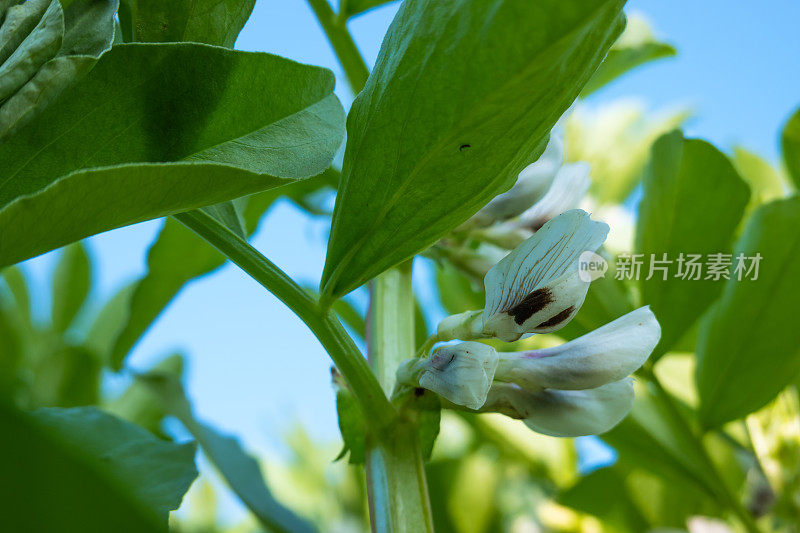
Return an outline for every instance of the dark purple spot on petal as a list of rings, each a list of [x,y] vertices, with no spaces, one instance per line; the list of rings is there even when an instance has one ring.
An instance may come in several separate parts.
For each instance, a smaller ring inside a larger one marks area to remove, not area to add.
[[[543,328],[541,329],[554,327],[568,319],[574,311],[574,306],[570,306],[570,307],[560,312],[548,320],[538,325],[536,329]]]
[[[521,325],[534,314],[540,311],[553,301],[553,295],[549,288],[541,288],[535,290],[529,294],[518,304],[507,311],[508,314],[513,317],[517,324]]]

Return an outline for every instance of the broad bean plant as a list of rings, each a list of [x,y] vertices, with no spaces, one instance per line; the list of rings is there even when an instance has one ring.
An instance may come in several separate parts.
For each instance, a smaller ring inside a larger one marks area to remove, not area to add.
[[[0,486],[3,530],[19,532],[226,531],[210,510],[212,497],[191,496],[189,513],[173,514],[198,475],[195,459],[199,448],[252,517],[236,530],[425,532],[536,531],[795,531],[800,520],[800,344],[796,309],[800,291],[800,196],[800,111],[791,115],[781,133],[783,162],[779,169],[743,148],[730,153],[680,132],[686,111],[655,118],[615,102],[592,116],[581,104],[587,96],[639,65],[677,54],[672,46],[655,38],[644,19],[624,14],[625,0],[403,0],[370,72],[348,29],[348,22],[387,0],[307,0],[339,62],[354,100],[346,113],[336,94],[333,72],[270,54],[232,48],[256,0],[0,0]],[[172,354],[147,371],[138,371],[119,394],[102,385],[110,372],[131,376],[126,357],[184,285],[229,260],[294,312],[322,344],[332,363],[331,403],[335,401],[343,444],[335,480],[321,471],[336,455],[298,436],[292,440],[305,492],[292,498],[289,477],[264,476],[258,461],[230,437],[198,418],[182,385],[184,354]],[[247,241],[277,199],[289,200],[308,215],[331,221],[320,284],[309,288],[288,275]],[[147,272],[95,309],[86,304],[93,285],[92,262],[81,240],[101,232],[164,217],[163,227],[147,253]],[[21,262],[62,247],[52,282],[52,306],[46,320],[31,308],[29,281]],[[578,455],[572,438],[598,435],[617,457],[591,472],[578,467]],[[411,285],[416,264],[436,273],[426,288],[450,315],[434,324]],[[177,419],[194,440],[178,443],[164,426],[165,418]],[[370,304],[363,314],[347,295],[366,288]],[[336,192],[332,214],[323,198]]]

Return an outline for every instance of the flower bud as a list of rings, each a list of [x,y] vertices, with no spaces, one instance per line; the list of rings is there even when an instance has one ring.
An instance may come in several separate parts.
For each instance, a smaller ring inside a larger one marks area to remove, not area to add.
[[[498,359],[497,351],[490,346],[476,342],[464,342],[459,344],[440,348],[427,358],[411,361],[399,371],[405,381],[415,381],[419,386],[432,391],[453,403],[477,410],[484,404],[493,379]]]
[[[539,231],[505,257],[490,270],[485,277],[486,298],[483,333],[510,342],[519,339],[523,334],[555,331],[568,323],[583,303],[590,282],[580,280],[578,269],[579,255],[587,250],[594,251],[603,243],[608,232],[607,224],[592,221],[587,213],[576,209],[564,213],[547,222]]]
[[[660,325],[647,305],[623,316],[585,335],[557,347],[524,352],[504,352],[499,354],[499,362],[495,377],[499,381],[514,383],[527,390],[539,390],[544,388],[568,390],[592,389],[622,379],[641,367],[660,340]]]
[[[495,383],[488,395],[482,411],[497,411],[517,419],[522,419],[527,426],[536,432],[557,437],[572,437],[601,434],[611,429],[625,417],[632,407],[634,396],[632,378],[628,378],[610,383],[597,388],[577,391],[571,390],[551,390],[527,391],[513,384]]]
[[[477,339],[483,337],[482,331],[483,325],[483,310],[474,310],[446,317],[440,322],[437,329],[437,341],[448,341],[458,339]]]

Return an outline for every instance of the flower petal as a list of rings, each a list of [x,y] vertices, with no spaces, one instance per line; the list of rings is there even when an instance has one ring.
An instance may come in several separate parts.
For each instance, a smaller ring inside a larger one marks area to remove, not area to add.
[[[441,347],[430,357],[422,362],[423,367],[419,380],[419,386],[430,390],[452,402],[473,409],[478,409],[484,404],[493,379],[498,359],[497,352],[491,346],[477,342],[464,342],[456,345]]]
[[[546,223],[543,227],[492,268],[485,277],[486,303],[484,314],[484,333],[496,336],[506,341],[514,341],[525,333],[551,331],[564,326],[582,304],[588,287],[588,282],[582,281],[578,275],[578,260],[581,253],[587,250],[594,251],[602,244],[608,232],[608,226],[604,223],[592,221],[586,212],[577,209],[565,212]]]
[[[560,346],[528,352],[505,352],[499,354],[500,358],[495,378],[501,381],[511,382],[527,389],[549,388],[567,390],[591,389],[626,377],[642,366],[660,340],[660,325],[648,305],[644,306],[621,317],[589,333]]]
[[[591,183],[589,164],[584,162],[571,163],[561,167],[546,194],[532,206],[520,215],[518,220],[514,222],[517,227],[525,228],[535,232],[544,225],[547,221],[568,210],[576,208],[587,194]]]
[[[596,388],[578,391],[544,390],[536,392],[526,391],[512,384],[504,384],[496,383],[492,388],[482,411],[496,410],[522,419],[527,426],[538,433],[559,437],[572,437],[601,434],[611,429],[625,417],[631,409],[634,400],[633,383],[631,377]]]
[[[481,220],[485,220],[489,223],[514,217],[523,212],[544,197],[556,177],[563,160],[563,142],[559,136],[551,135],[548,145],[538,160],[531,164],[521,171],[516,182],[510,190],[497,196],[484,207],[476,216]]]

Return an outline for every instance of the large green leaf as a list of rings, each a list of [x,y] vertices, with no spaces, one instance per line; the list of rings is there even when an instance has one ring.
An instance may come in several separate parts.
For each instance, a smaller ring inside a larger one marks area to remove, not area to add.
[[[158,439],[144,429],[92,407],[68,409],[47,408],[34,411],[33,417],[37,424],[66,443],[100,460],[108,474],[129,489],[141,502],[154,511],[166,522],[168,512],[178,508],[183,496],[197,475],[194,460],[196,446],[192,443],[180,445]]]
[[[375,69],[353,105],[348,118],[348,140],[322,284],[323,297],[338,298],[388,268],[416,254],[474,214],[494,196],[510,187],[532,155],[543,149],[550,129],[576,96],[623,27],[622,0],[546,0],[541,2],[445,0],[408,0],[403,3],[384,40]]]
[[[794,182],[795,187],[800,188],[800,108],[798,108],[787,122],[782,133],[782,146],[783,158],[790,176]]]
[[[64,440],[61,432],[51,430],[34,417],[15,411],[4,402],[0,402],[0,434],[13,437],[0,439],[0,453],[4,459],[0,463],[0,501],[4,510],[3,529],[7,531],[31,532],[79,531],[87,533],[105,533],[112,531],[123,533],[167,532],[166,520],[160,520],[136,498],[129,487],[113,476],[103,458],[75,445],[70,439]],[[163,476],[162,472],[154,471],[153,476]]]
[[[734,259],[740,254],[749,257],[761,256],[757,280],[751,274],[740,281],[734,276],[726,283],[721,298],[701,323],[697,351],[698,358],[697,381],[700,403],[700,417],[707,426],[713,427],[748,414],[763,406],[795,378],[800,370],[800,336],[797,332],[797,302],[800,297],[800,263],[797,259],[800,252],[800,196],[765,204],[754,212],[736,248]]]
[[[725,282],[709,278],[705,268],[700,274],[700,280],[691,275],[683,279],[677,277],[681,254],[702,254],[700,264],[708,263],[708,254],[730,253],[735,232],[749,199],[749,189],[725,155],[706,142],[694,139],[685,139],[678,130],[661,137],[653,146],[651,160],[644,177],[644,195],[639,208],[635,251],[644,254],[644,266],[639,277],[643,303],[650,304],[661,325],[662,333],[656,357],[671,348],[721,293]],[[653,261],[653,275],[649,280],[651,259],[661,262],[664,253],[669,263],[659,265]],[[667,267],[666,275],[654,268]]]
[[[262,524],[271,531],[293,533],[306,533],[313,532],[314,528],[278,502],[271,494],[261,474],[259,465],[253,457],[246,453],[235,438],[222,434],[196,419],[180,382],[172,375],[155,372],[137,377],[141,383],[149,388],[168,412],[177,418],[197,440],[206,456],[216,467],[235,493]]]
[[[73,322],[76,316],[84,304],[91,288],[91,263],[84,246],[80,242],[64,248],[53,278],[52,299],[52,323],[55,330],[59,332],[65,331]]]
[[[318,174],[328,166],[342,138],[342,109],[333,92],[333,76],[328,70],[299,64],[270,54],[237,52],[198,44],[137,44],[116,46],[104,56],[91,73],[28,126],[0,145],[0,159],[5,163],[0,179],[0,265],[16,262],[86,236],[120,226],[220,202]]]
[[[642,17],[634,14],[629,16],[627,25],[624,32],[611,48],[596,72],[585,86],[581,94],[583,98],[631,70],[641,65],[658,59],[675,56],[677,52],[673,46],[659,41],[655,38],[647,21]]]
[[[162,42],[191,41],[232,48],[239,33],[247,21],[255,4],[254,0],[122,0],[123,7],[120,11],[120,22],[128,35],[125,41]]]
[[[120,368],[125,357],[186,283],[195,278],[211,272],[225,263],[225,257],[194,233],[170,217],[165,223],[159,235],[148,251],[146,275],[133,286],[119,327],[113,330],[109,363],[113,368]],[[243,199],[242,217],[244,221],[244,230],[247,235],[254,233],[263,215],[281,194],[302,204],[303,198],[330,186],[338,175],[335,170],[330,169],[318,176]]]

